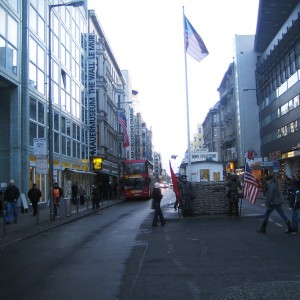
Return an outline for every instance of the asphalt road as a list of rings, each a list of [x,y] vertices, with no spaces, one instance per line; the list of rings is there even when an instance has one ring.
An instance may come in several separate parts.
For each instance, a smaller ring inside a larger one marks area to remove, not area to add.
[[[126,260],[135,244],[136,237],[139,231],[140,225],[149,211],[149,206],[147,202],[140,202],[136,201],[117,205],[73,222],[42,233],[33,237],[25,239],[5,247],[1,248],[0,299],[12,300],[19,299],[25,300],[46,299],[90,299],[117,299],[118,289]]]
[[[214,299],[300,299],[300,265],[297,260],[299,254],[300,235],[289,235],[284,233],[285,227],[282,220],[274,213],[268,226],[266,235],[255,233],[262,221],[261,216],[265,209],[258,202],[255,207],[243,202],[242,217],[214,216],[203,216],[191,218],[180,218],[173,208],[174,194],[171,190],[164,190],[163,211],[168,225],[151,228],[153,213],[150,209],[150,201],[131,201],[120,204],[91,215],[5,247],[1,248],[0,299],[46,299],[98,299],[142,300],[151,299]]]
[[[259,203],[253,206],[243,202],[242,214],[240,218],[224,216],[204,216],[193,218],[176,219],[167,217],[167,225],[163,227],[151,228],[151,213],[142,225],[138,239],[138,244],[134,249],[126,265],[126,271],[122,278],[121,290],[119,299],[205,299],[279,299],[300,299],[300,265],[297,261],[300,247],[300,236],[285,234],[285,226],[280,218],[274,213],[268,227],[268,233],[264,235],[256,232],[262,221],[261,216],[265,209]],[[164,207],[165,216],[174,213],[172,205]],[[168,205],[168,193],[164,198]]]

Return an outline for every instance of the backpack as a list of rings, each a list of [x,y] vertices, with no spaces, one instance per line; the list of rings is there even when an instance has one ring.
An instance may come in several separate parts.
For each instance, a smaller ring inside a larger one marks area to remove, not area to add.
[[[55,188],[53,191],[54,195],[54,198],[60,198],[60,189],[59,188]]]

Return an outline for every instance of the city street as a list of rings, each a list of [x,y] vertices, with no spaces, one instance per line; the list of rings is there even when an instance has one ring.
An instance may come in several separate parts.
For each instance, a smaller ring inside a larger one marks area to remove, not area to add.
[[[150,209],[150,201],[133,201],[125,202],[35,236],[1,248],[1,279],[0,299],[129,299],[280,299],[299,299],[300,291],[300,267],[297,261],[300,243],[300,236],[285,234],[285,226],[275,212],[272,216],[265,235],[256,232],[262,221],[261,216],[264,211],[259,198],[257,205],[252,206],[243,201],[242,217],[214,216],[202,216],[191,218],[180,218],[173,208],[174,194],[172,190],[163,189],[162,209],[167,222],[167,226],[151,228],[153,213]],[[285,203],[285,210],[289,212]]]

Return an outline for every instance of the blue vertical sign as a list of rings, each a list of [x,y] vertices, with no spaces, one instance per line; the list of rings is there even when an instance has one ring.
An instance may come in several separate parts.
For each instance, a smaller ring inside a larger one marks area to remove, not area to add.
[[[90,33],[88,36],[88,84],[89,106],[89,117],[90,131],[89,138],[90,145],[89,143],[90,149],[90,156],[96,156],[96,138],[97,134],[96,113],[96,37],[94,33]]]

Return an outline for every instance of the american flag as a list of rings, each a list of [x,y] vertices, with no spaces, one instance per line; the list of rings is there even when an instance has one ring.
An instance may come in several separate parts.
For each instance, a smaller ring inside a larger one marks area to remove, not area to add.
[[[187,18],[184,15],[184,24],[185,44],[185,48],[186,52],[199,62],[207,56],[209,52],[208,51],[201,37],[200,36],[193,27]]]
[[[124,147],[128,147],[129,145],[129,138],[127,132],[127,122],[125,114],[121,111],[118,114],[118,122],[121,127],[122,127],[123,131],[123,145]]]
[[[258,184],[256,181],[256,180],[252,174],[251,170],[247,162],[246,164],[246,169],[244,174],[244,178],[243,193],[245,199],[249,199],[248,200],[251,204],[255,204],[256,201],[258,196],[259,190]]]

